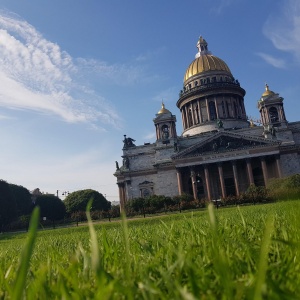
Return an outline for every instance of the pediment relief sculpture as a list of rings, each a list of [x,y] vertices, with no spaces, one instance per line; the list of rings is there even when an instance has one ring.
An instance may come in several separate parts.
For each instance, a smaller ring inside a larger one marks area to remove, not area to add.
[[[240,150],[244,149],[264,146],[273,145],[278,145],[281,143],[273,141],[260,138],[246,137],[238,135],[226,134],[221,135],[217,133],[215,136],[199,143],[180,152],[172,157],[174,159],[179,158],[190,157],[209,154],[212,153],[219,153],[229,151]]]

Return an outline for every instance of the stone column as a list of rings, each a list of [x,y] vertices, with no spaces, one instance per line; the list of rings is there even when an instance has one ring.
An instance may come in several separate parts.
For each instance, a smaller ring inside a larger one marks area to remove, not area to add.
[[[181,172],[179,168],[176,168],[177,177],[178,185],[178,191],[179,195],[182,195],[183,194],[182,183],[182,177]]]
[[[201,109],[201,105],[199,100],[197,100],[198,106],[199,121],[201,123],[203,123],[202,113]]]
[[[216,96],[214,100],[215,104],[216,114],[217,119],[219,119],[219,110],[217,101]]]
[[[125,197],[123,189],[124,189],[124,183],[117,183],[118,185],[119,192],[120,208],[120,212],[125,212]]]
[[[225,198],[226,196],[226,192],[224,179],[223,172],[222,163],[218,163],[218,170],[220,183],[221,187],[222,197]]]
[[[197,124],[195,122],[194,111],[194,107],[192,102],[191,105],[191,111],[192,121],[193,125]]]
[[[160,138],[159,126],[157,124],[156,127],[156,132],[157,140],[161,139]]]
[[[184,109],[182,107],[181,112],[181,113],[183,128],[185,131],[186,127],[184,112]]]
[[[209,175],[208,165],[204,165],[205,183],[206,182],[207,197],[209,201],[213,200],[211,198],[210,180]]]
[[[247,168],[247,172],[249,181],[249,185],[255,184],[254,183],[254,181],[252,168],[251,161],[250,159],[246,159]]]
[[[280,162],[280,156],[278,155],[276,155],[275,159],[276,157],[276,164],[278,176],[280,178],[282,178],[282,174]]]
[[[197,188],[196,175],[194,170],[192,168],[191,170],[191,180],[192,184],[193,194],[194,199],[197,199]]]
[[[186,126],[186,128],[189,128],[190,126],[189,118],[187,108],[185,104],[184,108],[185,112]]]
[[[240,195],[239,188],[238,174],[237,171],[236,161],[233,161],[231,162],[232,164],[234,179],[236,194],[238,196]]]
[[[210,118],[209,105],[207,97],[205,100],[206,102],[207,116],[207,120],[210,121],[211,119]]]
[[[261,160],[261,164],[263,175],[265,186],[267,185],[268,179],[267,167],[266,164],[265,157],[261,157],[260,160]]]

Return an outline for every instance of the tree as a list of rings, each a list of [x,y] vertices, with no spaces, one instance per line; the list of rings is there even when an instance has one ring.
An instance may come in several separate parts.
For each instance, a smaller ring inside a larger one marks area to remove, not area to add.
[[[31,196],[29,191],[25,187],[16,185],[14,184],[9,184],[10,189],[13,196],[14,197],[17,209],[17,214],[18,216],[27,215],[31,213],[32,205]]]
[[[69,194],[64,201],[66,208],[67,212],[71,214],[72,213],[78,211],[85,211],[87,205],[90,200],[92,200],[92,206],[91,211],[101,210],[104,211],[108,211],[111,207],[111,203],[108,201],[106,199],[102,194],[97,191],[90,189],[86,189],[84,190],[80,190]]]
[[[17,209],[16,205],[15,200],[11,191],[9,185],[6,181],[2,180],[0,180],[0,232],[2,232],[4,226],[10,223],[13,219],[17,217]]]
[[[60,220],[64,218],[66,211],[65,205],[62,200],[61,200],[57,197],[53,195],[49,195],[45,194],[46,195],[41,195],[36,198],[36,206],[40,206],[40,212],[41,217],[45,217],[50,220],[54,222],[56,220]]]

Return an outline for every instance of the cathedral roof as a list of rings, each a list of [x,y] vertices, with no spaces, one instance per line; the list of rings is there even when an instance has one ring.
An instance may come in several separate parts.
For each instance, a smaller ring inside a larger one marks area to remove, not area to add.
[[[215,56],[209,51],[208,52],[207,42],[203,38],[201,35],[197,44],[198,52],[196,55],[195,59],[188,67],[184,76],[184,82],[185,82],[191,77],[198,74],[209,71],[224,71],[230,74],[231,76],[231,72],[229,68],[225,62],[221,59]]]

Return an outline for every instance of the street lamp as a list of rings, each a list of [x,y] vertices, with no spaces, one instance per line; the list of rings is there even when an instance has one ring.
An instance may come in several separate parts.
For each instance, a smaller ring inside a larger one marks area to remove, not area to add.
[[[61,195],[65,197],[69,195],[69,191],[65,191],[57,190],[57,192],[56,192],[58,199],[59,197],[59,193],[61,193]]]

